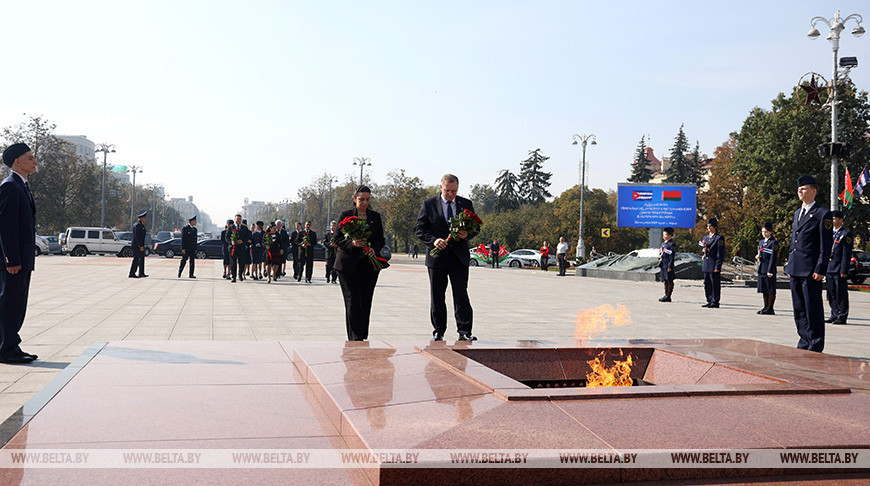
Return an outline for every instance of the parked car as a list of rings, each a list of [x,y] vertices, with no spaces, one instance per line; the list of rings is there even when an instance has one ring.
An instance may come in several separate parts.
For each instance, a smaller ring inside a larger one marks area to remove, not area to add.
[[[215,258],[219,259],[223,257],[222,248],[222,241],[219,239],[210,238],[199,242],[197,246],[196,259],[202,259]]]
[[[44,254],[49,254],[49,246],[46,240],[42,237],[37,235],[35,238],[35,255],[38,256]]]
[[[469,264],[471,266],[484,266],[491,265],[491,261],[489,256],[484,254],[480,251],[479,247],[474,247],[469,250],[471,258]],[[499,260],[499,264],[506,264],[508,255],[503,255]]]
[[[63,254],[62,247],[57,236],[44,236],[42,237],[48,245],[48,254]]]
[[[158,231],[158,232],[155,238],[156,242],[161,242],[169,240],[173,238],[173,232],[169,231]]]
[[[513,268],[532,267],[540,267],[541,257],[540,251],[531,249],[519,249],[507,255],[507,256],[502,262]],[[558,261],[552,253],[548,258],[548,262],[550,266],[558,266]]]
[[[147,257],[152,253],[153,249],[154,241],[151,235],[146,233],[145,240],[145,253]],[[132,242],[133,233],[129,231],[125,231],[121,232],[115,232],[115,233],[119,240],[127,241]]]
[[[326,248],[322,243],[318,243],[313,246],[314,256],[314,261],[326,261]],[[293,252],[289,251],[287,255],[287,261],[293,261]],[[301,248],[300,251],[301,254]]]
[[[176,255],[181,255],[181,238],[173,238],[168,240],[156,243],[154,246],[154,251],[156,254],[165,256],[167,258],[172,258]]]
[[[859,285],[863,283],[868,276],[870,276],[870,254],[862,250],[853,250],[852,255],[850,269],[848,276],[848,279],[854,283]]]
[[[133,253],[130,242],[119,240],[111,229],[107,228],[85,227],[71,227],[66,230],[64,239],[63,252],[73,256],[85,256],[89,254],[114,254],[120,257],[132,257]]]

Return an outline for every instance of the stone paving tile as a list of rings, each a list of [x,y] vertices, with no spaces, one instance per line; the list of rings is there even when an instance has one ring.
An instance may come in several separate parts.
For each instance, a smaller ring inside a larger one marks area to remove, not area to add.
[[[153,257],[146,259],[147,279],[126,279],[129,260],[112,257],[90,257],[41,256],[36,260],[26,321],[22,330],[23,349],[40,355],[39,361],[29,366],[0,365],[0,418],[8,416],[95,341],[122,340],[247,340],[340,341],[345,339],[344,310],[339,286],[322,282],[323,262],[315,263],[315,283],[305,284],[286,279],[270,284],[250,280],[233,284],[221,278],[222,269],[219,260],[197,262],[197,280],[176,279],[178,260]],[[509,269],[471,268],[469,292],[474,309],[474,333],[482,340],[561,340],[574,338],[576,316],[580,310],[605,305],[624,304],[632,315],[632,324],[602,331],[592,339],[721,338],[747,338],[794,347],[797,341],[789,294],[781,290],[776,316],[757,316],[762,301],[753,287],[724,287],[721,309],[702,309],[703,289],[701,282],[677,281],[673,304],[660,304],[661,284],[558,276],[553,272]],[[411,261],[398,254],[392,267],[382,273],[376,290],[370,337],[375,340],[426,343],[431,336],[427,271],[421,260]],[[850,326],[828,326],[826,353],[870,359],[870,293],[851,292]],[[452,341],[457,336],[450,311],[447,338]],[[447,302],[449,309],[453,304],[448,291]]]

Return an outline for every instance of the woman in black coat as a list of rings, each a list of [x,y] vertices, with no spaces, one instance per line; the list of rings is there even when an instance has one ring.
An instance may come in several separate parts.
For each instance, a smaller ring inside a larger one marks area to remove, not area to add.
[[[379,271],[365,255],[366,242],[358,239],[349,239],[340,228],[336,234],[337,254],[334,268],[337,273],[345,304],[348,341],[359,341],[366,340],[368,335],[373,294],[378,277]],[[383,224],[380,214],[369,209],[371,193],[367,186],[360,186],[353,195],[354,208],[340,213],[339,222],[352,215],[367,222],[371,235],[368,242],[370,257],[379,255],[385,243]]]

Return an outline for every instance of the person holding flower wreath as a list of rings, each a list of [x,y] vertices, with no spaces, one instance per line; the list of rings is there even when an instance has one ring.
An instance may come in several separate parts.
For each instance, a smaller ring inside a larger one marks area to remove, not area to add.
[[[433,328],[433,341],[442,341],[447,327],[446,289],[449,281],[452,291],[455,317],[460,341],[473,341],[478,339],[472,335],[473,310],[469,300],[467,289],[470,257],[468,240],[476,235],[476,231],[458,230],[455,239],[451,227],[451,221],[455,218],[464,218],[477,220],[479,232],[479,218],[474,213],[472,201],[457,195],[459,183],[458,177],[452,174],[445,174],[441,180],[440,186],[441,194],[424,201],[418,215],[415,227],[415,234],[428,248],[425,263],[428,269],[430,284],[430,317]]]
[[[373,295],[380,269],[386,266],[386,261],[380,262],[377,258],[385,244],[383,224],[379,213],[370,209],[371,190],[366,186],[360,186],[352,196],[354,207],[341,213],[339,219],[339,230],[335,235],[336,257],[334,269],[337,273],[344,300],[348,341],[362,341],[368,338]],[[362,229],[355,232],[348,231],[351,226]]]

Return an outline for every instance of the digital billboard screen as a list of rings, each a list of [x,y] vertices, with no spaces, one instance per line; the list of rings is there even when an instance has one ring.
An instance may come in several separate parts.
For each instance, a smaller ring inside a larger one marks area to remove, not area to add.
[[[668,227],[691,228],[695,226],[696,216],[696,186],[692,185],[666,184],[625,184],[618,184],[618,202],[617,225],[621,227],[633,227],[656,228]]]

